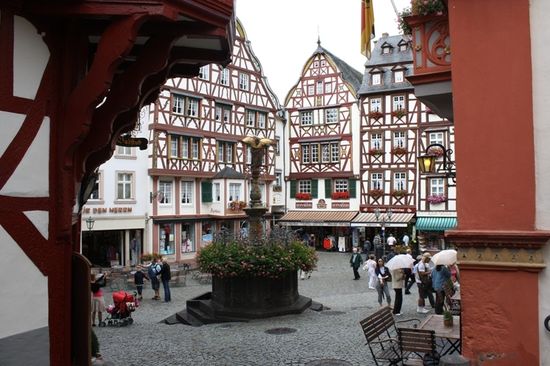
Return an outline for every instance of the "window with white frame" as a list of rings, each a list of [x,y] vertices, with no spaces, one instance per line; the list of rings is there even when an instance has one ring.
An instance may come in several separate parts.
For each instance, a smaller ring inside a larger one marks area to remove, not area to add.
[[[304,164],[310,163],[310,146],[308,145],[302,145],[301,149],[302,155],[302,163],[306,163]]]
[[[133,182],[133,173],[117,173],[117,200],[128,200],[133,199],[133,192],[132,188]]]
[[[385,54],[390,54],[391,52],[391,47],[389,46],[383,46],[382,49],[382,53]]]
[[[444,178],[431,178],[430,181],[430,195],[439,196],[444,195],[445,191],[444,180]]]
[[[199,100],[194,98],[188,98],[187,101],[187,116],[192,117],[197,117],[199,113]]]
[[[314,163],[318,163],[319,161],[319,145],[317,144],[312,144],[311,147],[311,162]]]
[[[189,138],[187,137],[182,137],[181,140],[181,157],[184,158],[188,158],[189,156]]]
[[[373,73],[371,76],[371,81],[372,85],[380,85],[381,83],[381,74],[379,73]]]
[[[213,201],[216,202],[220,202],[221,200],[221,188],[220,183],[213,183]]]
[[[307,88],[308,93],[306,94],[310,95],[314,95],[315,90],[315,86],[312,84],[310,85],[308,85]]]
[[[317,61],[316,61],[313,63],[313,67],[316,68],[320,67],[319,66],[319,62]]]
[[[330,163],[330,145],[328,144],[322,144],[321,147],[321,155],[322,163]]]
[[[335,163],[340,161],[340,151],[339,144],[337,143],[331,143],[331,160],[334,164]]]
[[[193,159],[198,160],[201,158],[200,153],[200,144],[201,138],[197,137],[191,137],[175,135],[170,135],[170,157],[172,158]],[[191,156],[189,153],[191,150]]]
[[[333,89],[332,84],[333,83],[327,82],[325,84],[325,93],[328,94],[332,93]]]
[[[191,141],[191,158],[196,160],[200,159],[200,146],[199,139],[195,138],[192,138]]]
[[[371,98],[370,101],[370,112],[381,112],[382,110],[382,99],[380,98]]]
[[[303,111],[301,112],[300,113],[300,122],[302,126],[312,125],[313,123],[313,111]]]
[[[393,189],[397,191],[398,190],[406,190],[407,185],[406,184],[406,173],[402,172],[395,172],[394,175]]]
[[[442,132],[430,132],[429,135],[429,143],[432,144],[439,144],[444,145],[444,133]]]
[[[184,110],[184,106],[185,100],[184,96],[176,94],[172,94],[172,111],[173,113],[182,115]]]
[[[281,187],[282,185],[282,173],[280,172],[276,172],[276,176],[275,185]]]
[[[233,163],[235,149],[235,145],[233,144],[226,144],[225,150],[226,148],[225,158],[225,162],[228,163]]]
[[[199,70],[199,74],[198,76],[200,79],[207,80],[209,79],[209,65],[204,65],[206,66],[202,66]]]
[[[229,186],[229,201],[239,201],[241,196],[241,183],[230,183]]]
[[[323,81],[317,81],[316,86],[316,92],[318,95],[323,94],[324,88],[324,86]]]
[[[325,110],[325,123],[337,123],[338,121],[338,109],[336,108],[330,108]]]
[[[346,179],[335,179],[334,182],[334,192],[347,192],[348,190],[348,180]]]
[[[394,147],[405,148],[406,146],[406,135],[405,131],[396,131],[394,134],[393,148]]]
[[[235,148],[235,143],[232,142],[218,141],[217,146],[217,152],[218,162],[223,163],[232,163],[234,158]]]
[[[120,156],[132,156],[133,154],[132,147],[128,146],[117,146],[116,153]]]
[[[226,123],[230,122],[231,118],[231,106],[223,104],[216,104],[215,111],[215,120],[218,122],[222,122]]]
[[[396,70],[398,71],[394,71],[394,80],[396,83],[400,83],[404,81],[404,74],[403,70]]]
[[[255,127],[256,123],[256,113],[255,111],[247,110],[246,115],[246,123],[247,127]]]
[[[226,86],[230,85],[229,84],[229,77],[230,79],[229,69],[225,68],[222,68],[220,72],[220,84]]]
[[[163,180],[159,181],[159,192],[160,198],[159,203],[162,204],[171,204],[172,202],[172,181],[161,181]]]
[[[371,135],[371,147],[375,149],[380,149],[380,151],[383,147],[383,140],[382,133],[374,133],[372,134]]]
[[[97,174],[97,178],[94,183],[91,193],[88,199],[89,200],[98,200],[102,199],[101,183],[102,173]]]
[[[239,89],[244,90],[249,90],[249,75],[244,73],[240,73],[242,74],[239,74]]]
[[[179,158],[180,156],[180,137],[176,135],[170,135],[170,157],[173,158]]]
[[[192,204],[193,202],[193,182],[189,181],[182,181],[181,184],[181,203],[184,204]]]
[[[298,183],[298,192],[301,193],[311,193],[311,180],[299,180]]]
[[[401,95],[397,96],[393,96],[392,99],[392,105],[393,111],[402,110],[406,109],[405,108],[405,97],[404,95]]]
[[[275,145],[275,151],[276,155],[280,155],[280,137],[275,137],[276,144]]]
[[[257,115],[258,121],[258,128],[263,129],[265,129],[266,125],[266,121],[267,117],[266,113],[260,112],[259,111]]]
[[[406,42],[401,42],[403,43],[399,43],[398,48],[399,52],[403,52],[407,51],[408,47],[408,43]]]
[[[383,189],[383,174],[381,173],[372,173],[371,176],[370,189]]]

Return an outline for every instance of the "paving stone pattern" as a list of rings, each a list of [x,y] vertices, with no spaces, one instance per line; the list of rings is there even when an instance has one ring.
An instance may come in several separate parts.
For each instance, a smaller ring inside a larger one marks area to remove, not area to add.
[[[140,306],[133,314],[134,324],[124,327],[94,328],[100,343],[100,350],[104,360],[115,366],[160,366],[173,365],[216,366],[258,366],[281,365],[303,366],[310,365],[374,365],[358,321],[379,309],[376,290],[368,290],[368,277],[366,271],[361,271],[361,280],[353,280],[353,273],[349,263],[350,253],[331,253],[319,252],[318,267],[309,280],[299,280],[299,292],[331,309],[328,315],[309,309],[299,315],[291,315],[251,321],[246,323],[225,323],[192,327],[181,324],[165,325],[162,320],[185,308],[185,301],[211,290],[209,285],[201,284],[188,276],[186,287],[172,288],[172,303],[151,300],[153,292],[146,284],[144,299]],[[413,287],[411,295],[404,295],[401,319],[424,318],[426,315],[416,314],[417,287]],[[294,328],[296,332],[284,334],[269,334],[265,331],[274,328]],[[106,304],[112,303],[111,293],[105,293]],[[393,302],[394,292],[391,292]]]

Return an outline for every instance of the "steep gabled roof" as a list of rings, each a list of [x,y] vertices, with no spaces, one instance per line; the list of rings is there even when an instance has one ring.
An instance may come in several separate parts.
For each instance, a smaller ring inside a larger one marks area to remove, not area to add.
[[[342,78],[353,86],[355,92],[357,92],[361,84],[362,80],[362,74],[356,70],[344,61],[339,58],[324,48],[325,47],[320,46],[320,42],[318,42],[319,45],[317,49],[313,54],[323,53],[328,56],[342,73]]]

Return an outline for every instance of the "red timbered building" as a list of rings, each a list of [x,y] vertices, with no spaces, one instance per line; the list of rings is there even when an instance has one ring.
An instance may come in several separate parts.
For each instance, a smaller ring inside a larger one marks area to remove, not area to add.
[[[170,260],[177,261],[194,257],[197,249],[211,241],[213,236],[225,229],[231,234],[245,234],[247,230],[244,209],[247,203],[250,191],[249,181],[251,156],[250,148],[241,141],[246,136],[256,136],[276,140],[276,123],[280,118],[278,113],[281,109],[278,101],[268,85],[259,61],[254,54],[241,24],[237,20],[237,35],[233,46],[232,63],[226,67],[213,64],[202,67],[197,78],[171,78],[163,87],[151,111],[150,127],[152,144],[149,172],[152,186],[151,198],[152,226],[151,251],[163,254]],[[261,175],[262,201],[270,205],[273,201],[272,185],[276,178],[275,163],[276,145],[268,148]]]
[[[316,244],[321,245],[325,239],[349,238],[351,220],[357,213],[359,208],[358,185],[359,171],[358,138],[359,114],[357,105],[356,94],[361,81],[361,74],[322,47],[318,40],[318,48],[307,61],[298,82],[288,93],[284,104],[288,113],[286,146],[287,150],[285,178],[289,183],[289,201],[287,207],[290,211],[281,219],[281,223],[289,226],[308,227],[305,231],[310,234],[314,234]],[[349,243],[340,242],[340,249],[344,249]],[[336,247],[337,243],[333,241],[331,246]]]
[[[361,110],[361,177],[360,208],[362,212],[354,220],[354,225],[366,227],[365,234],[369,239],[381,230],[400,238],[406,233],[415,235],[413,223],[416,212],[420,210],[426,219],[435,211],[435,215],[453,215],[455,198],[454,190],[450,195],[446,182],[442,174],[419,178],[417,163],[417,156],[425,151],[426,144],[437,143],[448,144],[452,142],[452,134],[451,123],[430,112],[414,95],[414,89],[405,78],[412,72],[412,54],[408,38],[401,36],[390,36],[384,34],[375,44],[371,58],[367,62],[362,85],[359,91]],[[422,249],[426,249],[423,235],[420,242]],[[428,199],[436,200],[430,203]]]
[[[0,2],[0,122],[2,126],[0,184],[0,239],[2,250],[0,265],[9,275],[2,284],[2,325],[0,329],[0,356],[2,365],[90,365],[90,263],[80,255],[80,214],[96,180],[95,170],[111,156],[118,136],[133,129],[141,106],[152,102],[167,77],[196,75],[200,66],[213,62],[224,64],[229,62],[234,35],[234,5],[232,0],[133,1],[55,0],[49,1],[15,0]]]

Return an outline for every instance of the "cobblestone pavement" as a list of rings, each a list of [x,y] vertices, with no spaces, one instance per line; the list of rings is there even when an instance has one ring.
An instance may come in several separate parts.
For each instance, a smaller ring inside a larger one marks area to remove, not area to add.
[[[210,290],[210,285],[198,284],[188,275],[186,287],[172,288],[172,303],[167,303],[151,300],[152,292],[149,287],[144,290],[144,300],[133,314],[134,324],[124,327],[94,328],[98,337],[103,358],[116,366],[149,365],[153,366],[176,365],[216,366],[236,365],[241,366],[288,365],[297,366],[320,365],[374,365],[358,322],[379,308],[376,290],[368,290],[367,273],[363,270],[359,281],[352,280],[353,274],[349,264],[350,253],[331,253],[319,252],[318,267],[309,280],[299,280],[299,292],[331,309],[318,312],[309,309],[299,315],[290,315],[241,323],[225,323],[192,327],[181,324],[165,325],[162,320],[185,308],[185,301]],[[416,313],[417,288],[413,286],[411,295],[404,295],[402,319],[426,317]],[[265,332],[274,328],[293,328],[295,332],[283,334],[269,334]],[[105,293],[106,304],[112,303],[111,293]]]

